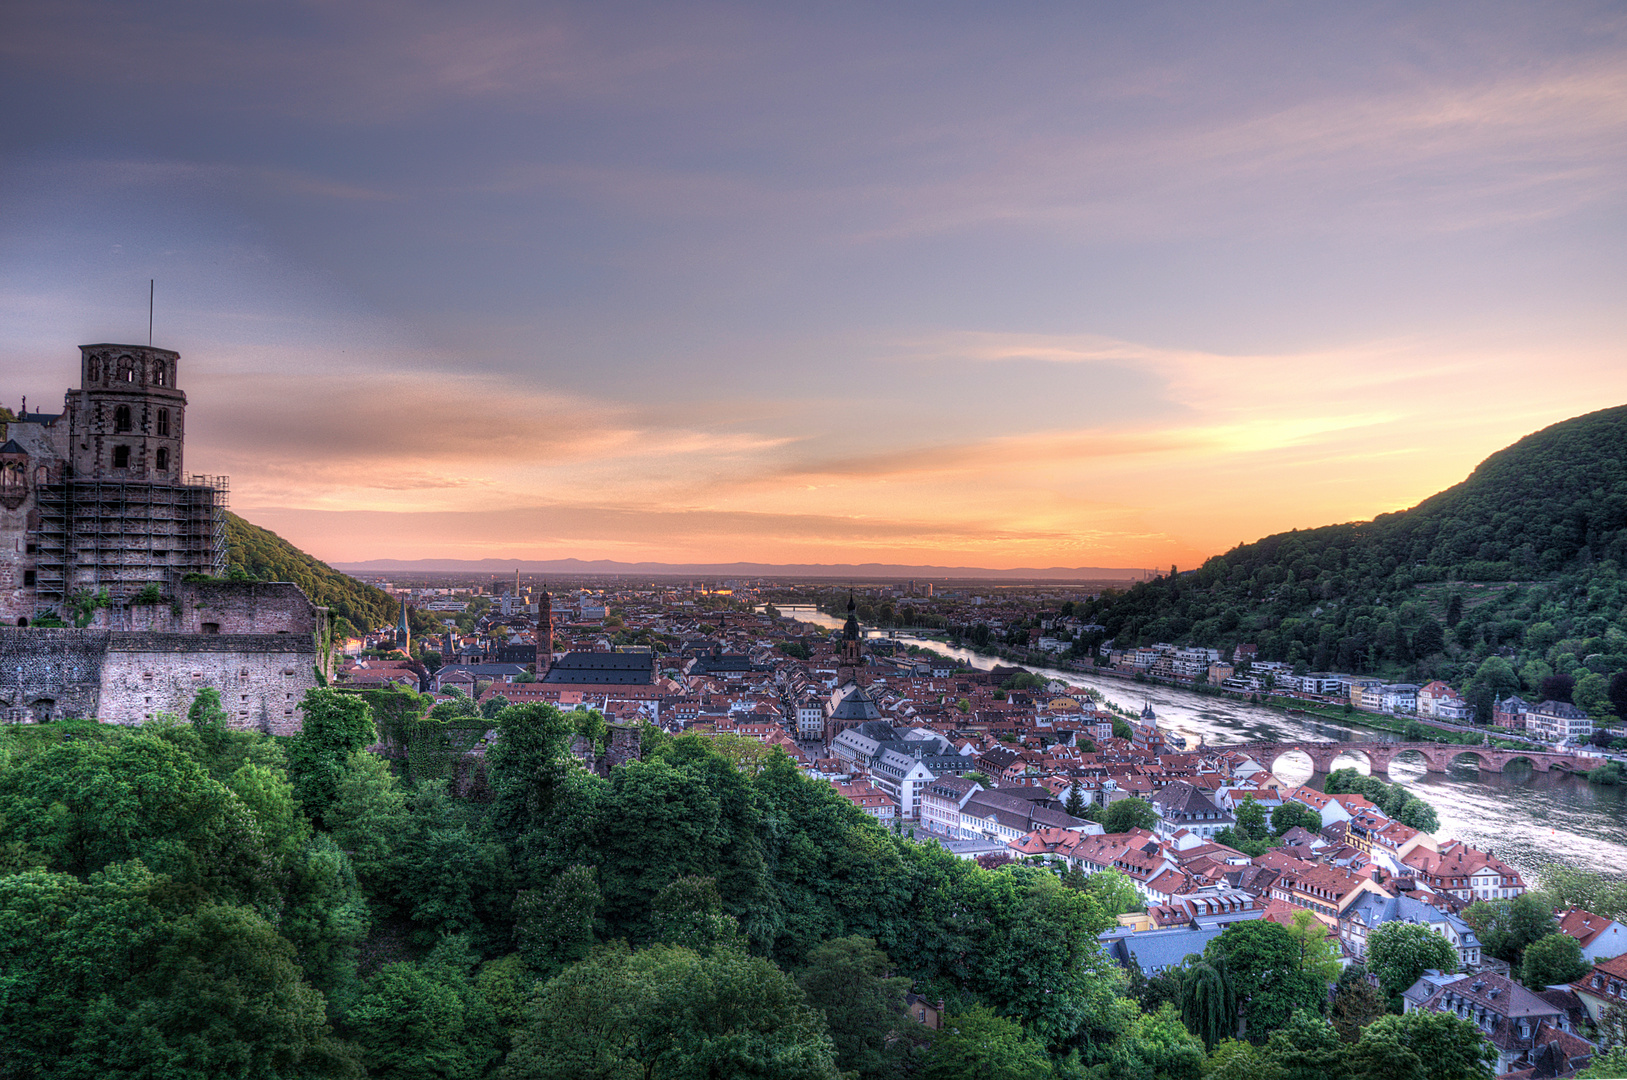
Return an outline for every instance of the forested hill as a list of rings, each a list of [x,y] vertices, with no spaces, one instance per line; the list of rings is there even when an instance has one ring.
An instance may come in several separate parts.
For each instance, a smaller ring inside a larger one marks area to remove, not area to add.
[[[1084,609],[1121,646],[1163,641],[1222,647],[1254,641],[1262,658],[1302,663],[1309,668],[1453,679],[1473,675],[1488,657],[1500,655],[1519,674],[1542,675],[1542,666],[1580,678],[1590,671],[1604,675],[1627,668],[1627,631],[1617,573],[1627,558],[1627,405],[1575,418],[1534,433],[1488,458],[1464,481],[1407,510],[1360,522],[1273,535],[1211,559],[1196,571],[1160,578],[1102,598]]]
[[[318,561],[270,531],[254,525],[233,514],[227,513],[228,561],[230,567],[258,579],[293,582],[299,585],[315,604],[328,606],[334,615],[344,617],[358,630],[366,630],[394,621],[395,602],[383,591],[355,580]]]

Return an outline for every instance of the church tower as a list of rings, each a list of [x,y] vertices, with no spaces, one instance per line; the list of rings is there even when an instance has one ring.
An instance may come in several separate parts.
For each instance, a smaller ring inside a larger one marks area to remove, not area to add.
[[[551,611],[551,598],[545,587],[541,586],[538,594],[537,639],[536,646],[535,673],[539,681],[546,676],[551,666],[553,646],[553,627]]]
[[[406,597],[402,597],[398,619],[396,640],[397,646],[406,656],[411,657],[411,634]]]
[[[861,646],[861,633],[856,613],[856,602],[851,588],[847,609],[847,617],[843,631],[843,640],[839,655],[839,666],[857,668],[863,665]]]

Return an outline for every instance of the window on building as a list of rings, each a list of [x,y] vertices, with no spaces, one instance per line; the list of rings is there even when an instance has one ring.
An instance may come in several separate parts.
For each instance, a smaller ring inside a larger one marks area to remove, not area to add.
[[[128,405],[120,405],[114,409],[114,430],[121,433],[130,431],[132,427],[131,411]]]
[[[156,453],[156,469],[161,472],[167,471],[169,466],[168,459],[168,448],[159,448]]]
[[[155,386],[162,386],[166,385],[166,365],[160,363],[155,366],[153,380]]]
[[[32,587],[36,585],[36,571],[32,570],[25,570],[23,574],[23,583],[25,587]]]
[[[161,436],[168,436],[170,433],[169,414],[169,410],[165,409],[161,409],[157,411],[156,424],[156,433]]]
[[[118,446],[113,449],[113,454],[112,463],[113,467],[121,469],[129,467],[130,449],[128,446]]]

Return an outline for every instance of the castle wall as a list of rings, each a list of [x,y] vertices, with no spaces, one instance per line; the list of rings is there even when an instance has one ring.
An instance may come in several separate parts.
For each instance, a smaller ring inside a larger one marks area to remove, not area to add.
[[[250,582],[208,581],[165,586],[160,604],[98,609],[90,626],[96,628],[165,633],[218,634],[297,634],[307,636],[320,629],[325,613],[312,604],[297,584],[283,582]]]
[[[178,634],[66,629],[0,628],[0,717],[11,722],[37,722],[73,716],[94,717],[109,723],[138,724],[163,712],[184,717],[199,689],[216,688],[233,726],[279,734],[296,734],[302,722],[297,708],[306,691],[315,686],[316,643],[310,634]]]
[[[232,727],[278,734],[297,734],[301,721],[297,707],[307,691],[315,687],[316,646],[310,635],[224,634],[156,634],[136,632],[112,634],[100,674],[98,718],[105,722],[135,724],[162,712],[184,717],[198,691],[209,686],[217,690]]]
[[[0,716],[9,722],[50,720],[70,716],[96,716],[102,668],[111,635],[105,631],[62,629],[22,629],[0,626]]]

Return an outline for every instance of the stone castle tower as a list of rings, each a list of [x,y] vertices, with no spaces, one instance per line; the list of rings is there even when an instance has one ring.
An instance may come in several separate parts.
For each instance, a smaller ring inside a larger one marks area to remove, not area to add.
[[[102,344],[81,346],[81,388],[67,392],[65,400],[70,422],[72,476],[76,479],[119,479],[174,484],[182,474],[186,396],[177,386],[179,354],[169,350],[147,347]]]
[[[152,586],[165,591],[189,574],[220,576],[225,572],[226,478],[193,476],[184,473],[185,395],[178,386],[179,353],[148,346],[98,344],[81,346],[81,386],[66,391],[62,413],[25,412],[9,424],[0,455],[0,621],[23,626],[42,613],[62,614],[73,596],[106,594],[115,606]]]

